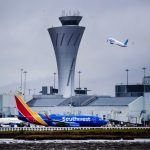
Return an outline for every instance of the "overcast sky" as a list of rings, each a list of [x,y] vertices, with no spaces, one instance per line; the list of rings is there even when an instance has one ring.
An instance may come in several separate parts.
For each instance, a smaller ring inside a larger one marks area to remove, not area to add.
[[[82,72],[81,77],[81,87],[86,87],[92,91],[91,94],[106,95],[114,95],[115,85],[119,83],[126,83],[126,74],[125,69],[129,69],[129,84],[137,83],[141,83],[143,74],[142,67],[147,67],[146,74],[150,75],[150,0],[78,0],[4,0],[0,0],[0,93],[12,91],[20,87],[20,69],[23,68],[27,71],[27,89],[34,89],[38,92],[43,84],[48,86],[53,85],[53,73],[57,72],[56,61],[52,44],[47,30],[49,27],[61,25],[58,18],[62,13],[62,9],[67,12],[71,11],[73,12],[79,10],[83,18],[81,21],[80,25],[86,27],[79,49],[76,67],[76,88],[78,85],[78,76],[77,72],[80,70]],[[119,47],[115,45],[111,45],[106,42],[108,37],[113,37],[121,41],[125,40],[127,37],[129,40],[129,46],[126,48]]]

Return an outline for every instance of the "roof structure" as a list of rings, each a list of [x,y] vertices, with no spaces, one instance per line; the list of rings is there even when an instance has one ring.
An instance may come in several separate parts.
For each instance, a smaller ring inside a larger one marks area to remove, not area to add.
[[[73,96],[69,98],[66,98],[66,99],[61,96],[53,95],[42,95],[38,96],[34,96],[29,102],[26,103],[31,107],[44,107],[61,106],[72,106],[76,107],[89,106],[127,106],[132,102],[138,98],[139,97],[116,97],[104,96],[86,95],[81,95]]]
[[[80,106],[84,106],[91,102],[92,101],[97,98],[96,96],[86,95],[80,95],[76,96],[73,96],[69,98],[68,98],[58,105],[61,106],[70,106],[71,105],[76,107]]]
[[[31,107],[49,107],[56,106],[60,103],[65,100],[65,99],[59,96],[52,96],[48,95],[46,96],[40,95],[42,96],[35,96],[28,102],[26,103]]]
[[[89,104],[87,105],[90,106],[127,106],[136,99],[139,97],[98,97],[97,99]]]

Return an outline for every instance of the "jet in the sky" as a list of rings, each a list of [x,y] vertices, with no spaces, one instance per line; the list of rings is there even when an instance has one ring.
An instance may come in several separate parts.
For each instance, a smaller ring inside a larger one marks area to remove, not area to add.
[[[48,126],[62,126],[71,127],[88,126],[92,126],[90,127],[96,126],[96,127],[105,125],[109,122],[106,120],[104,120],[99,117],[95,116],[77,115],[49,115],[45,113],[37,113],[31,110],[31,109],[18,94],[16,97],[15,95],[16,104],[19,112],[18,119],[35,124],[39,125]]]
[[[107,42],[110,42],[110,44],[114,44],[122,47],[127,47],[128,41],[128,39],[127,39],[123,42],[121,42],[113,38],[109,38],[108,37]]]

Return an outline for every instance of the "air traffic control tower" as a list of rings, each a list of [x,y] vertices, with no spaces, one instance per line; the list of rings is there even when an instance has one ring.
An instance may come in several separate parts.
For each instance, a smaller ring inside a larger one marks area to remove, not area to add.
[[[48,29],[53,45],[56,57],[58,72],[58,93],[64,97],[66,98],[70,97],[74,95],[74,81],[75,67],[78,50],[83,33],[85,29],[85,27],[79,26],[79,24],[82,18],[82,16],[61,16],[63,17],[59,17],[60,22],[61,20],[62,26],[58,27],[53,27]]]

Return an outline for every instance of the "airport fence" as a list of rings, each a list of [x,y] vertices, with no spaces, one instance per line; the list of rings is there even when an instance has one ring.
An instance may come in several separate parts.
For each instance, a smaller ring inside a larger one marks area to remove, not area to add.
[[[64,130],[68,131],[66,130],[82,130],[97,129],[102,129],[106,130],[110,129],[108,130],[113,129],[118,129],[120,130],[127,129],[125,130],[130,129],[146,129],[144,130],[150,129],[150,127],[2,127],[1,126],[0,131],[53,131]]]

